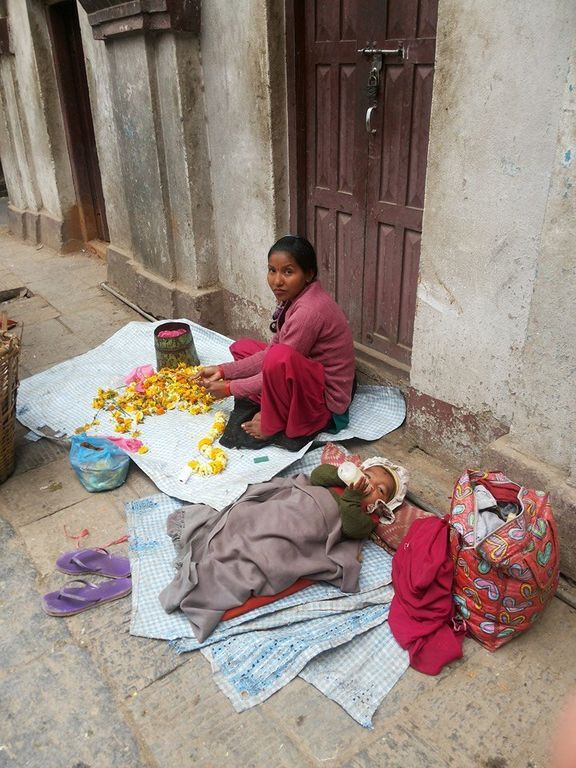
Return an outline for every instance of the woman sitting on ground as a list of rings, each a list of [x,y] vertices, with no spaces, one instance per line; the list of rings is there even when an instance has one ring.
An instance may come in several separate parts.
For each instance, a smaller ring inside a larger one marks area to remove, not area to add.
[[[199,375],[201,382],[216,400],[233,394],[235,401],[234,409],[221,442],[226,447],[260,448],[269,441],[291,450],[298,450],[327,427],[336,432],[348,425],[348,410],[353,394],[355,360],[352,334],[344,313],[317,280],[318,267],[314,247],[303,237],[287,236],[277,241],[268,252],[268,283],[276,298],[277,304],[271,326],[273,337],[269,344],[251,339],[241,339],[229,347],[235,362],[205,367]]]

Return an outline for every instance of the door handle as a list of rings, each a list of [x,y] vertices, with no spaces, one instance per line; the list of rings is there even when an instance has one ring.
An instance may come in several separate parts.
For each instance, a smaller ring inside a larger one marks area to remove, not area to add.
[[[376,128],[372,127],[371,122],[372,114],[377,108],[376,106],[372,106],[367,109],[365,123],[366,127],[366,131],[370,134],[376,133]]]

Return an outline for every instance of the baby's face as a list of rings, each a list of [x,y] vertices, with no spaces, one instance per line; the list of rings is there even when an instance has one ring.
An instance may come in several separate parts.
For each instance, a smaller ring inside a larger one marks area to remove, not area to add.
[[[394,495],[396,488],[395,482],[393,477],[384,467],[378,466],[374,466],[363,470],[370,481],[372,488],[362,499],[362,507],[366,509],[370,505],[381,499],[386,502],[390,501]]]

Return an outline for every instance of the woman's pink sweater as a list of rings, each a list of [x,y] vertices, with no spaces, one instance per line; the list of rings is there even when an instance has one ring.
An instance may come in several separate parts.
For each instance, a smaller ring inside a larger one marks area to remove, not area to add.
[[[268,348],[274,344],[286,344],[310,359],[321,363],[325,370],[325,397],[327,408],[332,412],[338,414],[344,413],[350,404],[355,368],[355,358],[352,334],[343,311],[324,289],[318,281],[314,281],[299,294],[286,311],[284,322],[281,328],[273,337],[267,348],[249,357],[221,365],[225,379],[231,379],[231,393],[239,398],[261,393],[262,387],[262,364]]]

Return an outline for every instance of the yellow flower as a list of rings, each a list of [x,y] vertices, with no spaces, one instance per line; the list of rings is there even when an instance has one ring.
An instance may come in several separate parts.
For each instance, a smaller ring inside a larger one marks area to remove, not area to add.
[[[227,464],[227,456],[223,449],[219,447],[213,446],[214,441],[220,437],[224,430],[226,423],[226,419],[223,412],[217,411],[213,423],[207,434],[198,441],[197,446],[199,451],[208,461],[202,462],[195,460],[188,461],[188,466],[192,472],[201,476],[207,476],[220,473],[224,470]]]
[[[144,454],[148,452],[149,450],[149,448],[147,446],[143,445],[142,446],[138,448],[137,453],[140,454]]]

